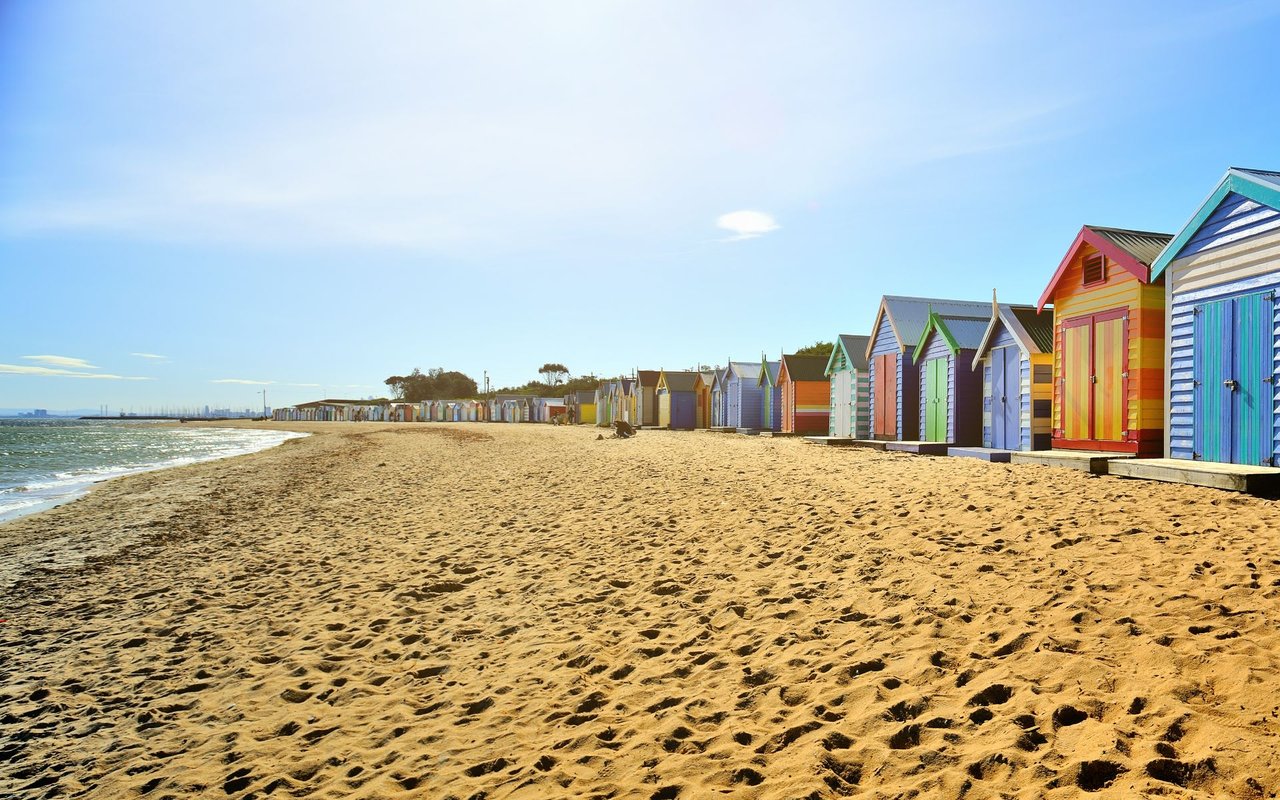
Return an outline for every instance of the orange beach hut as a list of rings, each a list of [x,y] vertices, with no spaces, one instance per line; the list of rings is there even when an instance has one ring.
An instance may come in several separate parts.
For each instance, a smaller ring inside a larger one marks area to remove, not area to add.
[[[1152,279],[1151,266],[1172,237],[1168,234],[1084,225],[1077,235],[1039,301],[1038,310],[1054,305],[1054,412],[1051,443],[1053,448],[1130,453],[1144,458],[1162,455],[1164,418],[1165,292],[1162,279]]]
[[[827,356],[785,355],[781,357],[777,380],[781,403],[781,433],[827,436],[830,416],[830,380],[826,374]]]

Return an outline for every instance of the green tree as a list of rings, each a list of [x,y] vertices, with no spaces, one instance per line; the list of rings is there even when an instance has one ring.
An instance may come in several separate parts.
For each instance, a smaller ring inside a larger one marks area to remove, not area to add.
[[[834,342],[818,341],[812,345],[796,350],[794,355],[817,355],[825,357],[829,357],[834,347]]]
[[[553,362],[547,362],[538,371],[543,377],[543,381],[546,385],[554,387],[564,382],[569,373],[568,368],[562,364]]]

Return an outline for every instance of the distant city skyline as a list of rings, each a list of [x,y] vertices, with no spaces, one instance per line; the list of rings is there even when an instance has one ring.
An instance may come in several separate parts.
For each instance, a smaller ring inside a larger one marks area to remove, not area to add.
[[[0,407],[53,408],[261,407],[339,396],[384,396],[386,377],[440,366],[501,387],[532,381],[547,360],[600,376],[756,358],[868,330],[881,294],[1035,301],[1082,223],[1176,232],[1229,165],[1280,169],[1280,105],[1272,76],[1280,6],[1264,2],[874,4],[835,2],[754,6],[727,2],[620,4],[386,2],[370,8],[331,2],[185,4],[91,0],[81,3],[12,3],[0,10],[0,260],[6,310],[0,317]]]

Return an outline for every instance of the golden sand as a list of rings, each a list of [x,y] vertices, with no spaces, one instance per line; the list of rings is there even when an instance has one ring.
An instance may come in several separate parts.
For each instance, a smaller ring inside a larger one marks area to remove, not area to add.
[[[1280,788],[1280,529],[1270,502],[1203,489],[1093,477],[1070,471],[813,447],[800,441],[645,431],[633,440],[596,439],[597,429],[501,425],[275,425],[324,433],[250,456],[119,479],[62,508],[0,528],[0,796],[422,798],[674,797],[1264,797]]]

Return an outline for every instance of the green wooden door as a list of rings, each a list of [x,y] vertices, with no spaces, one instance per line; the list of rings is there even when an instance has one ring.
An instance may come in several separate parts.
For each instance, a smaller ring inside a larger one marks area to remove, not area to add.
[[[947,386],[947,358],[937,358],[928,361],[926,371],[926,423],[925,440],[933,442],[942,442],[947,440],[948,397]]]

